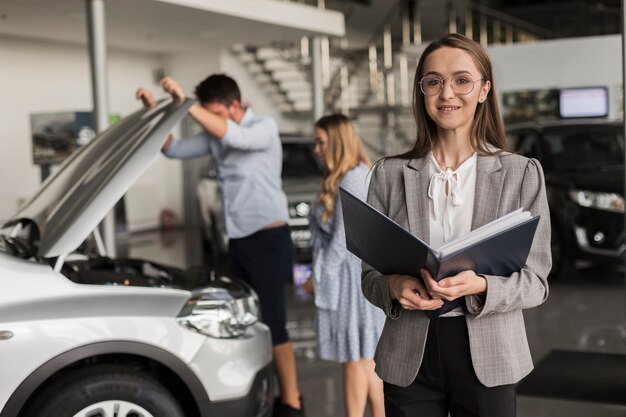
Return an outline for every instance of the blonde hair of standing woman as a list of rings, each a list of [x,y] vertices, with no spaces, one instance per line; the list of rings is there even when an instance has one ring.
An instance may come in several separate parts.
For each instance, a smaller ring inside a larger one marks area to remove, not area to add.
[[[366,154],[361,140],[357,133],[354,125],[348,117],[342,114],[334,114],[321,117],[314,126],[324,131],[328,136],[328,144],[324,162],[327,168],[327,172],[323,180],[322,186],[318,199],[324,210],[322,221],[327,222],[333,215],[335,211],[335,199],[341,179],[347,172],[357,166],[362,162],[371,167],[371,163]]]

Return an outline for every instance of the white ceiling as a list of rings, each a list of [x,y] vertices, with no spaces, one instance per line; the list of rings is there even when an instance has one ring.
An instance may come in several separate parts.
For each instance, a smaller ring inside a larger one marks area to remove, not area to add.
[[[161,53],[187,51],[208,45],[215,46],[230,46],[235,43],[266,44],[275,41],[294,41],[305,35],[313,33],[342,34],[344,29],[343,17],[339,12],[319,10],[311,6],[273,0],[104,0],[108,47]],[[0,34],[38,39],[85,44],[87,39],[86,0],[1,0],[0,5]]]

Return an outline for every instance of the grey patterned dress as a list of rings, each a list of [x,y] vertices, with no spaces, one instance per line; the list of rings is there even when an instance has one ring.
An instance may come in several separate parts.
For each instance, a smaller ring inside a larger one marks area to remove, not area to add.
[[[369,303],[364,297],[361,290],[361,261],[346,249],[344,225],[339,195],[335,198],[335,212],[332,218],[324,224],[321,219],[324,209],[316,202],[310,217],[313,249],[313,271],[317,317],[317,335],[319,352],[322,359],[343,362],[365,359],[372,359],[383,327],[385,317],[383,311]],[[368,184],[368,166],[361,164],[345,174],[339,185],[363,200],[366,200]]]

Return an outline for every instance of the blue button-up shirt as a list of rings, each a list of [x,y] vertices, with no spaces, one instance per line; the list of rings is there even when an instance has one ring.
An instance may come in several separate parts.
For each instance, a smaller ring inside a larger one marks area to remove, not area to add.
[[[240,238],[250,235],[275,222],[288,220],[287,198],[282,189],[281,179],[282,161],[282,147],[276,123],[271,117],[255,115],[251,109],[247,109],[239,124],[228,119],[226,135],[220,141],[205,132],[188,139],[173,141],[165,153],[170,158],[191,158],[211,153],[216,160],[219,178],[222,182],[226,227],[229,238]]]

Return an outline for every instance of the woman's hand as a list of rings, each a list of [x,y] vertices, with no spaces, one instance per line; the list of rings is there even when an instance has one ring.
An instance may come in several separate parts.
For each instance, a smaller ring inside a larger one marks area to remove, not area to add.
[[[431,273],[426,269],[422,269],[422,273],[428,292],[431,296],[451,301],[466,295],[477,294],[484,294],[487,289],[487,282],[485,278],[477,275],[474,271],[470,270],[463,271],[454,276],[442,279],[438,282],[433,279]]]
[[[434,310],[439,308],[443,305],[443,301],[437,297],[431,297],[428,293],[421,279],[404,275],[392,275],[389,281],[389,288],[392,299],[397,300],[404,309],[411,310]]]
[[[181,103],[185,101],[186,97],[185,92],[177,81],[170,77],[165,77],[159,82],[164,91],[171,95],[175,102]]]
[[[302,288],[305,293],[310,296],[314,295],[314,284],[312,276],[311,276],[302,284]]]

